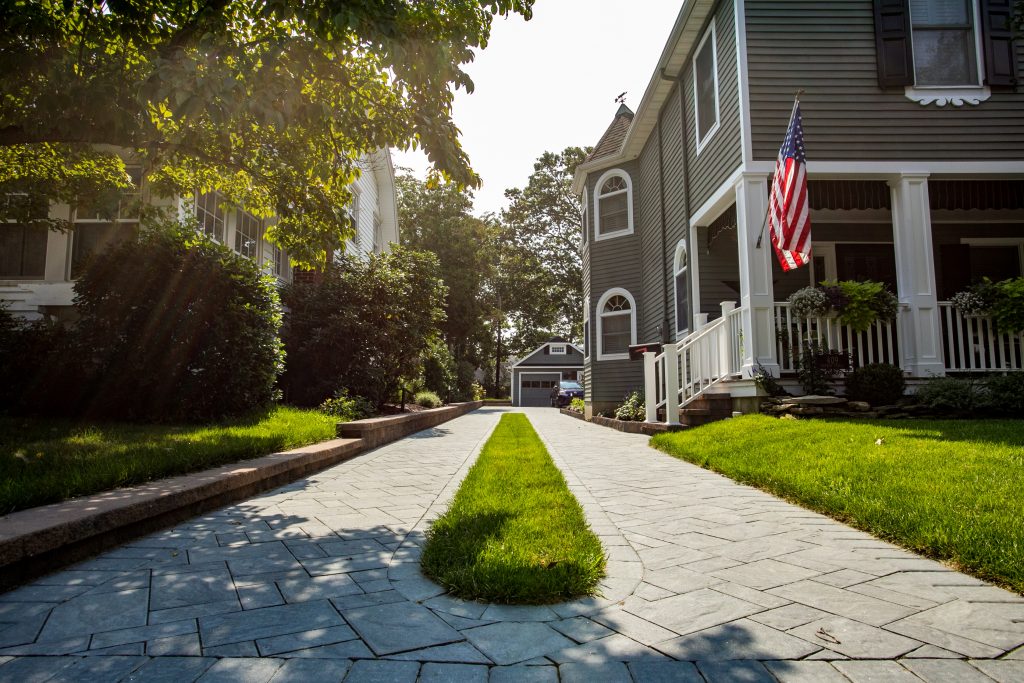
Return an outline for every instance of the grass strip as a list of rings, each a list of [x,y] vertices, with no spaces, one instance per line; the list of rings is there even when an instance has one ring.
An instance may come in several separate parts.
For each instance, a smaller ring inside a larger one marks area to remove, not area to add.
[[[672,455],[762,489],[980,577],[1024,594],[1024,431],[1023,420],[898,420],[876,421],[846,420],[785,420],[751,415],[676,433],[655,435],[652,445]]]
[[[214,425],[190,426],[101,423],[84,423],[68,420],[25,418],[0,418],[0,512],[4,513],[222,465],[334,438],[337,419],[314,411],[278,407],[265,417],[234,420]]]
[[[507,604],[539,604],[556,602],[593,593],[604,573],[605,559],[600,541],[589,528],[581,506],[569,490],[564,479],[525,414],[504,414],[444,515],[431,525],[421,563],[423,571],[458,597]]]

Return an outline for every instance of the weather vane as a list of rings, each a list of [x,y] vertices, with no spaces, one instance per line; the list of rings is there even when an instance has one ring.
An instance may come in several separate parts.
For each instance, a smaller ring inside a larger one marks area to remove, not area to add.
[[[624,91],[617,96],[614,101],[617,103],[624,104],[625,102],[626,97],[627,93],[628,92]]]

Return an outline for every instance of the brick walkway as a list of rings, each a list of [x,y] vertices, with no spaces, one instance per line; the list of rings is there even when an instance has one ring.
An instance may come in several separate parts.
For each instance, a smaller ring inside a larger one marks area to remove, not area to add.
[[[502,410],[486,408],[266,494],[140,540],[0,597],[0,681],[330,681],[373,681],[619,681],[1024,681],[1024,600],[818,515],[651,450],[644,437],[622,434],[536,408],[527,411],[581,502],[610,557],[603,597],[546,607],[501,607],[453,600],[418,573],[418,552],[426,522],[443,509]]]

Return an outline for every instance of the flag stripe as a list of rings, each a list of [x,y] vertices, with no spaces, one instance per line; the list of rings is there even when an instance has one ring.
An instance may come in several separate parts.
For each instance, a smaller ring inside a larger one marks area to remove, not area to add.
[[[797,101],[794,106],[785,138],[778,155],[769,201],[770,235],[775,252],[784,272],[809,264],[811,251],[811,227],[809,214],[805,155],[800,107]]]

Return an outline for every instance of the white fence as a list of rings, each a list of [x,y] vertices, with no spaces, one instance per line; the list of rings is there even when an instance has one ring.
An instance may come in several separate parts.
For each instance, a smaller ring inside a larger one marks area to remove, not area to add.
[[[939,302],[940,320],[942,328],[946,372],[999,372],[1020,371],[1024,366],[1022,351],[1024,347],[1024,333],[998,332],[989,317],[965,316],[949,302]]]
[[[876,321],[867,331],[858,332],[840,323],[837,317],[823,317],[801,318],[794,315],[788,302],[775,302],[775,322],[777,338],[777,354],[781,372],[792,372],[797,369],[802,349],[813,343],[822,348],[847,354],[853,368],[873,363],[886,363],[902,367],[900,351],[899,326],[896,321]]]

